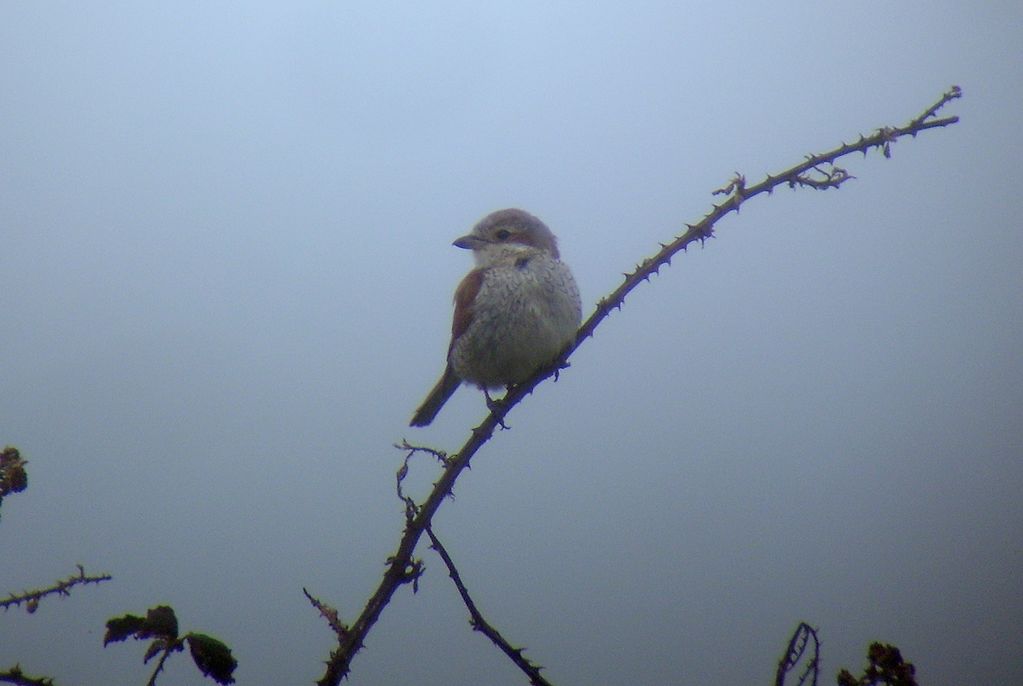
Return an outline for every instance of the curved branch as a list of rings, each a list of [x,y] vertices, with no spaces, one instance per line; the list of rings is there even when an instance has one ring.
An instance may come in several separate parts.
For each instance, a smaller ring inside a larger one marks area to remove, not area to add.
[[[826,152],[807,156],[804,161],[776,175],[769,175],[758,184],[748,187],[744,176],[737,173],[727,186],[714,192],[727,197],[698,222],[687,226],[687,230],[662,247],[656,255],[641,262],[612,293],[598,302],[595,311],[581,326],[574,340],[562,354],[556,364],[539,370],[528,380],[510,388],[503,398],[491,404],[491,413],[475,428],[458,453],[445,459],[445,468],[428,497],[421,505],[407,509],[406,525],[397,549],[389,559],[381,582],[354,623],[344,632],[338,632],[338,645],[331,653],[324,676],[317,682],[320,686],[337,686],[350,670],[351,661],[362,647],[364,640],[397,589],[404,584],[416,581],[422,571],[421,563],[413,558],[413,554],[421,536],[429,527],[433,516],[477,451],[489,440],[508,412],[528,395],[537,385],[566,367],[568,358],[612,311],[621,307],[626,296],[635,288],[670,263],[672,257],[696,241],[702,242],[713,236],[713,228],[718,221],[755,196],[771,192],[780,185],[825,189],[839,186],[853,177],[844,170],[833,166],[836,160],[855,152],[865,153],[876,147],[888,158],[891,153],[891,144],[901,137],[958,122],[958,117],[932,119],[938,110],[950,101],[961,97],[961,90],[954,86],[936,102],[904,126],[883,128],[868,136]]]
[[[790,639],[785,653],[779,661],[776,673],[775,686],[784,686],[787,675],[797,666],[804,656],[807,656],[806,664],[797,681],[797,686],[804,686],[809,681],[810,686],[817,686],[820,667],[819,657],[820,649],[820,643],[816,629],[804,622],[800,622]]]

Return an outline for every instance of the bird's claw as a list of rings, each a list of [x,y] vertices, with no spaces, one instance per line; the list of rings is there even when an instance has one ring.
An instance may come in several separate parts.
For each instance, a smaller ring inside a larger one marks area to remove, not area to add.
[[[499,426],[503,429],[508,429],[509,427],[504,422],[503,417],[505,406],[504,399],[495,399],[491,397],[486,388],[484,392],[487,408],[495,417]]]

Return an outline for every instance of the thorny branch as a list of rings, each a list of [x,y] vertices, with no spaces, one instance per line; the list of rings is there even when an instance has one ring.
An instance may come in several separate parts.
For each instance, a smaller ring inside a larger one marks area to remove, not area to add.
[[[21,669],[19,665],[17,665],[7,670],[0,670],[0,682],[10,683],[19,686],[53,686],[53,682],[51,678],[47,677],[33,677],[25,674]]]
[[[962,96],[958,86],[954,86],[936,102],[904,126],[883,128],[868,136],[826,152],[808,156],[803,162],[777,174],[769,175],[758,184],[748,187],[744,176],[737,173],[728,185],[714,194],[728,196],[695,224],[688,224],[685,232],[666,243],[656,255],[641,262],[612,293],[599,301],[594,312],[581,326],[572,344],[567,347],[556,364],[540,369],[529,379],[510,388],[503,398],[492,403],[490,414],[476,427],[458,452],[444,460],[444,468],[427,499],[420,504],[406,502],[407,521],[397,549],[388,560],[382,580],[349,630],[337,633],[338,645],[331,652],[324,675],[317,683],[321,686],[337,686],[350,671],[351,661],[363,646],[364,640],[397,589],[404,584],[417,581],[422,572],[421,562],[412,558],[421,535],[428,529],[435,513],[477,451],[489,440],[508,412],[542,382],[566,366],[568,358],[613,310],[620,309],[626,296],[641,283],[670,263],[672,257],[696,241],[703,242],[712,236],[715,224],[731,212],[737,212],[743,203],[758,195],[771,192],[780,185],[821,189],[837,187],[852,177],[843,169],[834,166],[835,160],[855,152],[866,153],[875,147],[886,157],[891,157],[891,144],[906,135],[914,136],[924,130],[958,123],[958,117],[932,118],[945,104]]]
[[[13,606],[18,606],[24,603],[28,612],[32,613],[37,609],[40,599],[48,595],[54,594],[69,597],[71,588],[77,585],[88,584],[96,584],[111,580],[112,576],[108,574],[104,574],[93,576],[86,575],[82,565],[77,565],[78,574],[56,582],[48,588],[22,592],[21,594],[10,593],[6,599],[0,599],[0,608],[5,610]]]
[[[785,686],[786,675],[793,670],[806,654],[807,660],[795,686],[817,686],[819,673],[819,656],[820,644],[816,629],[801,621],[791,637],[785,653],[779,662],[776,674],[775,686]]]
[[[470,623],[473,629],[479,631],[485,635],[513,661],[517,667],[525,673],[533,686],[552,686],[540,673],[541,667],[534,664],[523,656],[524,649],[512,647],[496,628],[489,624],[481,614],[463,582],[459,573],[447,551],[435,535],[431,527],[427,527],[426,532],[431,541],[431,546],[439,555],[447,567],[449,574],[470,614]]]

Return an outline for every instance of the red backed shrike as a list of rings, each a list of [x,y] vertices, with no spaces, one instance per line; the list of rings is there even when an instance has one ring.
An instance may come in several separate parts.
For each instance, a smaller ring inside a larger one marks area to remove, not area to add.
[[[418,409],[410,422],[411,426],[427,426],[462,382],[472,383],[484,390],[526,381],[538,368],[554,361],[572,340],[581,322],[581,304],[578,289],[569,268],[560,261],[556,238],[541,220],[519,209],[506,209],[491,213],[478,222],[469,234],[454,241],[454,246],[472,250],[476,265],[463,279],[455,291],[452,331],[444,374]]]

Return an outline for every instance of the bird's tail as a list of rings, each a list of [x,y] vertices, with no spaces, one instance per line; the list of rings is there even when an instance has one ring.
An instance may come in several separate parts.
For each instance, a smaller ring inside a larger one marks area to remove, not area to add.
[[[460,385],[461,381],[454,372],[450,364],[448,364],[443,375],[420,406],[416,411],[409,426],[419,427],[429,425],[446,402]]]

